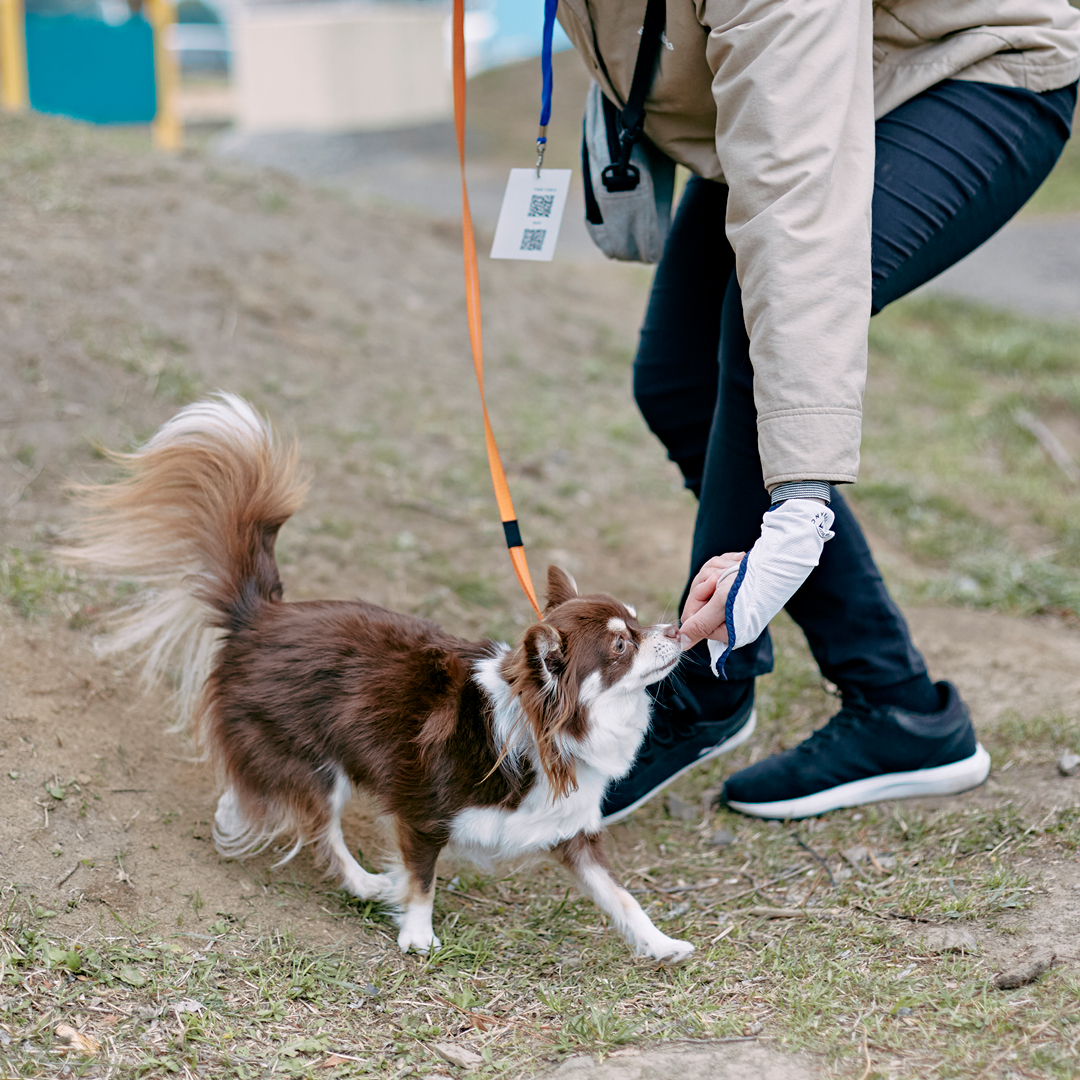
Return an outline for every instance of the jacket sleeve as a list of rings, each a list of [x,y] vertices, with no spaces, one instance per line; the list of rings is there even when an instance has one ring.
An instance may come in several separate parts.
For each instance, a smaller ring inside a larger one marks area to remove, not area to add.
[[[871,0],[704,0],[699,16],[709,32],[706,46],[717,110],[716,147],[729,190],[726,229],[735,254],[754,371],[760,457],[766,486],[800,478],[852,483],[857,475],[871,297],[870,218],[874,165],[874,140]]]

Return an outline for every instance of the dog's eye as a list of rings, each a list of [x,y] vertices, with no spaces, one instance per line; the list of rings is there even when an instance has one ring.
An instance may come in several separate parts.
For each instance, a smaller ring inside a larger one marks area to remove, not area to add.
[[[617,637],[615,640],[614,647],[616,653],[622,653],[626,647],[626,643],[625,639],[621,637]]]

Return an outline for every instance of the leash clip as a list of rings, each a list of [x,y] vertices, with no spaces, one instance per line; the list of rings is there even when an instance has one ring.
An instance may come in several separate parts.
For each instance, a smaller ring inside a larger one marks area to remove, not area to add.
[[[541,132],[538,136],[536,142],[537,155],[536,166],[536,174],[538,179],[540,178],[547,141],[546,134],[546,128],[541,128]]]

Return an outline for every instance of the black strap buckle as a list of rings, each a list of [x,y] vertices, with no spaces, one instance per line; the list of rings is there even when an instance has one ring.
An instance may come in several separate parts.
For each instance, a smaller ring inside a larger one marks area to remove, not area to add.
[[[620,163],[614,163],[604,168],[601,175],[602,182],[607,192],[624,192],[636,189],[640,181],[640,172],[636,165],[628,163],[624,166]]]

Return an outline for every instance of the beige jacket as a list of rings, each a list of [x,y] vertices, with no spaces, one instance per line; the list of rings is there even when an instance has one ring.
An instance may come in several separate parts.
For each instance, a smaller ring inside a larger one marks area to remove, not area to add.
[[[871,295],[870,216],[874,166],[874,120],[935,83],[951,77],[1045,91],[1066,86],[1080,77],[1080,12],[1061,0],[772,0],[668,0],[665,46],[647,102],[646,135],[664,151],[697,174],[729,184],[726,231],[735,252],[754,371],[760,452],[766,487],[797,478],[853,483],[857,475]],[[629,91],[647,0],[560,0],[559,19],[605,93],[621,105]]]

